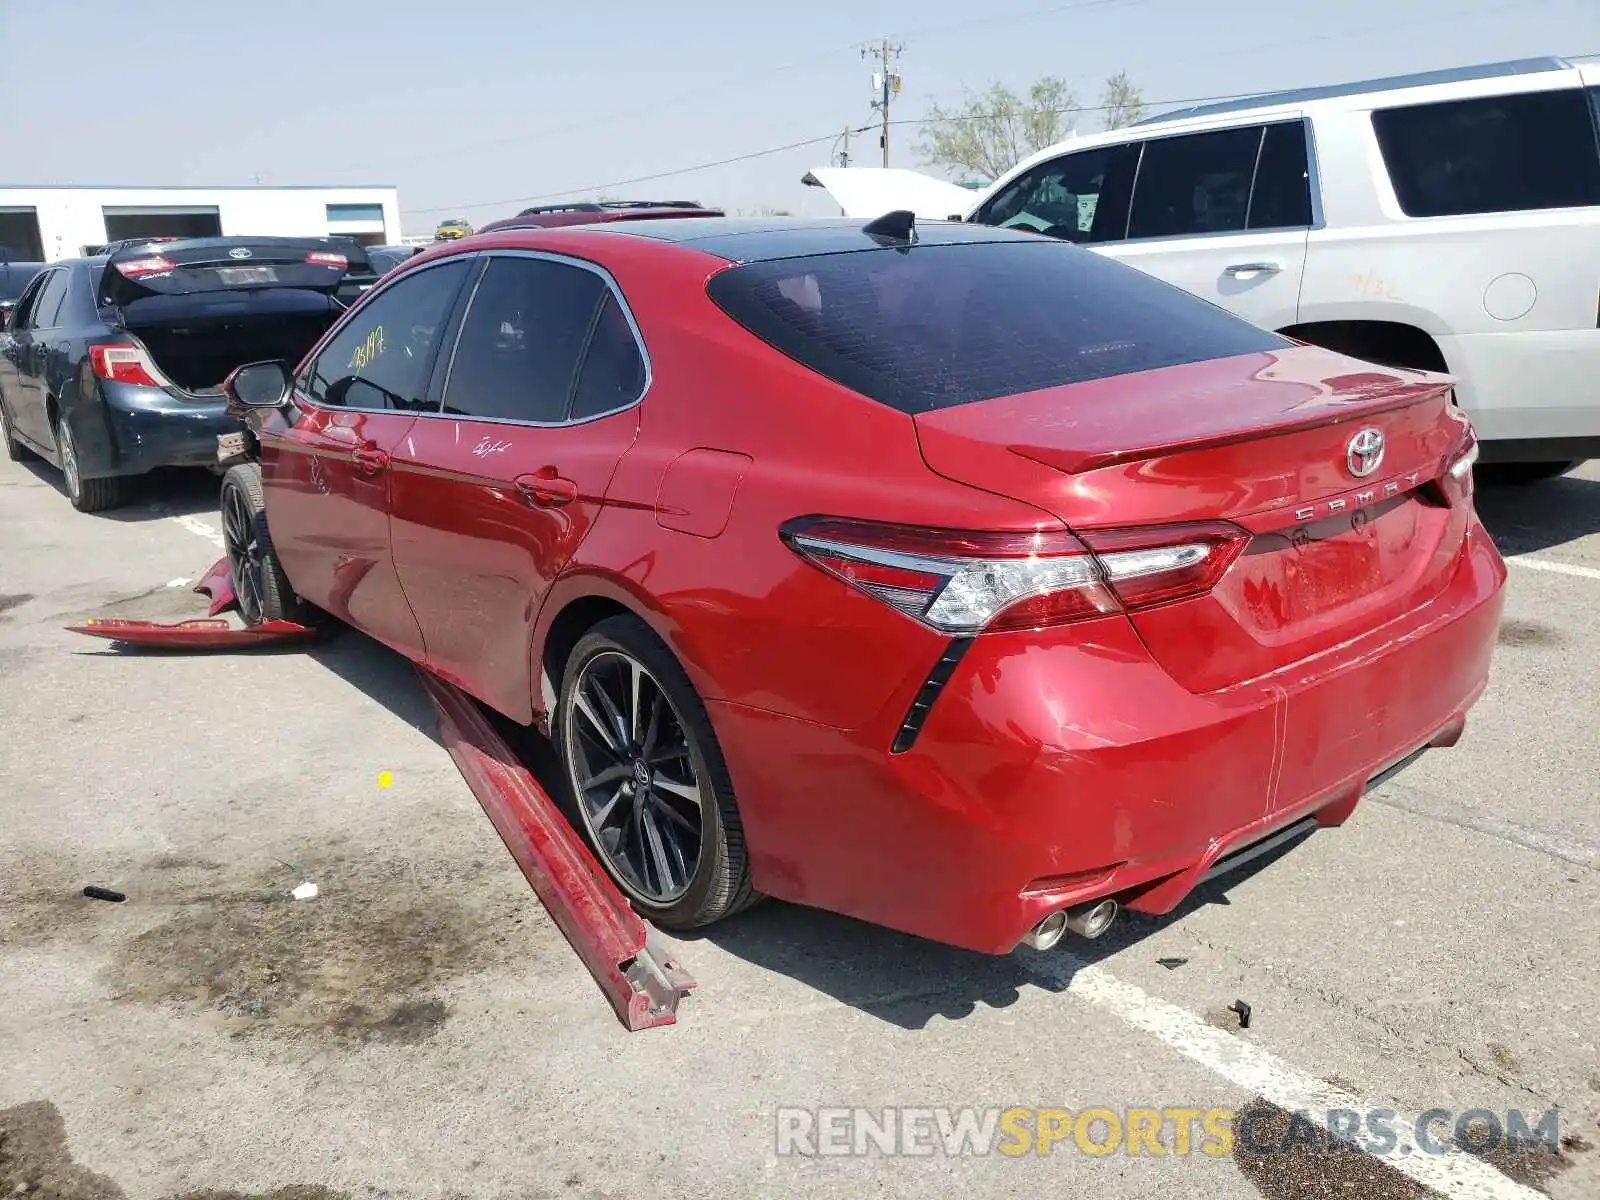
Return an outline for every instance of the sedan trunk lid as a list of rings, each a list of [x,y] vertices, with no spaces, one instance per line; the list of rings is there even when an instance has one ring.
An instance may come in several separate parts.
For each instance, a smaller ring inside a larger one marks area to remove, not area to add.
[[[926,463],[944,476],[1032,503],[1078,531],[1225,520],[1252,534],[1246,549],[1207,595],[1132,612],[1133,623],[1157,660],[1187,688],[1206,692],[1270,674],[1428,602],[1444,588],[1466,532],[1464,508],[1449,504],[1435,482],[1468,435],[1466,419],[1453,404],[1449,377],[1380,368],[1312,347],[1292,347],[1118,376],[917,414],[915,422]]]

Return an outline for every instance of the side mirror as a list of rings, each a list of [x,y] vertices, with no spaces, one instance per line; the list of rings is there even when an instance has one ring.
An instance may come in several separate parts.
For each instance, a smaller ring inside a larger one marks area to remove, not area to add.
[[[9,330],[14,309],[14,306],[7,304],[0,304],[0,331],[4,331]]]
[[[228,399],[246,408],[267,409],[281,408],[288,403],[292,388],[291,368],[283,361],[274,360],[246,364],[235,369],[223,383],[222,388]]]

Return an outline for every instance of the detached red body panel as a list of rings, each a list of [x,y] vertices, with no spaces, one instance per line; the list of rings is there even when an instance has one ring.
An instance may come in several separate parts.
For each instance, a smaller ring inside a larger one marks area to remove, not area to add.
[[[646,926],[586,852],[559,809],[465,694],[424,670],[418,675],[437,709],[443,742],[533,889],[595,979],[625,1025],[633,1031],[675,1023],[678,1001],[697,985],[665,948],[655,945]]]
[[[138,619],[98,618],[83,625],[67,627],[69,631],[125,644],[174,649],[209,650],[237,649],[310,639],[317,636],[317,630],[288,621],[269,621],[253,626],[239,626],[222,618],[201,618],[175,623],[163,623]]]

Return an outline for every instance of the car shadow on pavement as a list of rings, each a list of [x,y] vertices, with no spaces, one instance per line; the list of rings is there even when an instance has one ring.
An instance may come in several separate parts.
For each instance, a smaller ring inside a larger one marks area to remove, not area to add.
[[[1132,952],[1152,933],[1209,904],[1228,904],[1228,890],[1291,852],[1298,840],[1192,892],[1173,913],[1157,918],[1125,911],[1108,933],[1093,942],[1069,936],[1050,952],[1022,948],[999,956],[962,950],[817,909],[771,901],[705,929],[674,935],[690,946],[687,965],[694,971],[693,945],[702,941],[759,969],[788,977],[835,1001],[902,1028],[921,1029],[936,1017],[959,1021],[981,1008],[1004,1009],[1017,1002],[1026,988],[1063,993],[1081,967]],[[335,635],[310,647],[310,657],[437,743],[439,735],[436,713],[410,662],[367,636],[342,627]],[[490,712],[492,723],[558,805],[572,812],[552,745],[540,735]],[[700,981],[715,987],[715,980],[700,969]]]
[[[129,480],[126,500],[118,507],[87,515],[124,523],[133,523],[156,520],[177,515],[191,515],[218,512],[220,479],[208,471],[201,469],[166,468]],[[63,504],[67,502],[64,481],[60,472],[36,457],[31,456],[22,464],[38,480],[62,495]]]
[[[1520,485],[1479,482],[1475,494],[1476,510],[1502,554],[1531,553],[1569,543],[1600,531],[1600,481],[1567,475],[1533,484]]]
[[[435,742],[440,742],[437,712],[421,684],[415,668],[409,660],[373,639],[349,627],[341,625],[304,651],[308,657],[387,709],[394,715]]]
[[[1005,1009],[1018,1001],[1026,989],[1064,993],[1079,970],[1121,955],[1140,952],[1139,945],[1153,933],[1210,904],[1229,904],[1227,890],[1270,866],[1300,843],[1296,840],[1220,879],[1197,888],[1174,912],[1157,918],[1124,911],[1108,933],[1093,941],[1068,936],[1052,950],[1040,952],[1022,946],[1008,955],[988,955],[954,948],[823,911],[770,901],[728,921],[678,937],[691,944],[702,940],[753,965],[793,979],[845,1005],[904,1029],[922,1029],[936,1017],[960,1021],[980,1008]]]

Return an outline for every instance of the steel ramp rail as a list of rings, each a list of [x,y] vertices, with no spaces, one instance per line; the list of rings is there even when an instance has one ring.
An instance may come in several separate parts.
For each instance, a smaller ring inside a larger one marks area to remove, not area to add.
[[[441,740],[533,889],[631,1032],[675,1023],[679,1000],[697,986],[651,928],[634,912],[614,883],[604,874],[564,815],[469,696],[418,666],[418,675],[438,711]]]

